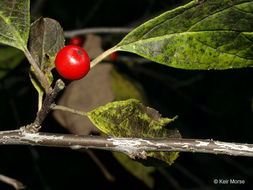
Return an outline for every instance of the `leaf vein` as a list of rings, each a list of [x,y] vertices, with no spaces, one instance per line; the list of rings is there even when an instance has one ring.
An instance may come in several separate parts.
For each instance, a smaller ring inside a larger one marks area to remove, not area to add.
[[[181,14],[177,14],[179,15],[176,15],[173,17],[169,19],[167,19],[155,26],[145,33],[143,35],[141,38],[141,39],[145,39],[145,36],[149,34],[149,33],[153,33],[151,32],[156,29],[156,28],[161,26],[166,22],[174,19],[178,17],[179,16],[181,16]],[[188,11],[188,10],[193,8],[197,6],[197,3],[195,6],[189,7],[189,8],[184,10],[183,12]]]
[[[243,3],[233,4],[232,6],[228,7],[225,8],[217,11],[209,15],[198,21],[190,27],[187,31],[190,31],[198,24],[211,17],[212,16],[217,15],[215,14],[219,14],[229,9],[233,8],[238,5],[246,3],[247,3],[249,2],[245,2]]]
[[[217,30],[206,30],[204,31],[196,31],[192,32],[188,31],[186,32],[182,32],[170,34],[162,35],[163,36],[154,37],[147,39],[143,39],[133,42],[119,46],[119,49],[125,46],[128,46],[134,44],[140,43],[144,41],[153,41],[157,39],[161,39],[166,37],[170,37],[171,36],[184,34],[189,33],[199,33],[212,32],[216,32],[218,31]],[[219,31],[226,32],[239,32],[241,31],[229,30],[218,30]],[[233,54],[232,54],[225,52],[221,52],[220,50],[220,53],[230,54],[231,55],[235,55]],[[240,58],[245,59],[244,57],[237,56]],[[216,48],[209,46],[212,48],[216,50]],[[205,45],[204,42],[203,44]]]

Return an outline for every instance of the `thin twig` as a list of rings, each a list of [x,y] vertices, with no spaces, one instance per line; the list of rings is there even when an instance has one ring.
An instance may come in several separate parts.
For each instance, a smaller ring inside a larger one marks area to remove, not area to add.
[[[156,169],[167,179],[167,180],[171,185],[173,188],[173,189],[177,190],[181,190],[182,188],[176,179],[167,171],[163,168],[160,167]]]
[[[220,156],[219,158],[225,162],[230,165],[230,166],[235,168],[245,176],[247,175],[248,176],[252,179],[253,179],[253,173],[252,169],[248,168],[248,167],[243,165],[243,163],[239,162],[238,162],[235,160],[231,158]]]
[[[88,114],[89,113],[77,110],[64,106],[60,105],[52,104],[51,107],[51,109],[56,110],[66,111],[71,113],[83,116],[87,116]]]
[[[42,122],[43,122],[48,114],[51,110],[51,107],[54,102],[55,99],[57,95],[65,86],[64,82],[60,79],[58,81],[57,79],[55,86],[51,92],[47,94],[43,102],[42,107],[38,112],[35,121],[31,124],[24,127],[21,127],[22,130],[24,130],[36,133],[37,132],[38,132],[41,127]]]
[[[99,168],[102,172],[106,178],[108,180],[112,182],[115,181],[115,177],[110,173],[104,165],[93,152],[93,151],[87,149],[87,150],[84,151],[89,155]]]
[[[81,29],[66,31],[64,33],[65,37],[72,37],[78,35],[83,35],[93,33],[128,33],[133,30],[133,28],[125,27],[97,27],[93,28],[89,28]]]
[[[37,133],[30,133],[24,130],[15,130],[11,131],[4,131],[0,132],[0,145],[32,145],[43,146],[66,147],[77,149],[80,148],[90,148],[121,152],[126,154],[133,158],[137,157],[142,158],[146,158],[146,152],[169,152],[173,151],[184,152],[196,152],[201,153],[222,154],[234,156],[244,156],[253,157],[253,144],[233,143],[223,142],[206,139],[183,139],[161,138],[121,138],[113,137],[91,136],[87,136],[68,134]]]
[[[35,147],[31,146],[28,147],[28,148],[31,154],[32,159],[33,163],[31,163],[34,167],[34,171],[36,172],[35,174],[39,180],[40,181],[37,185],[41,187],[41,189],[46,190],[51,190],[51,189],[44,175],[43,174],[42,170],[40,168],[39,163],[38,159],[39,161],[39,153],[36,149]]]
[[[184,175],[190,179],[192,181],[197,184],[204,189],[205,189],[206,186],[207,188],[207,185],[199,178],[192,172],[187,169],[179,164],[180,163],[176,163],[175,162],[174,167]]]
[[[24,185],[19,181],[15,179],[8,177],[4,175],[1,175],[0,173],[0,181],[1,181],[8,184],[12,186],[17,190],[24,189]]]
[[[114,181],[115,179],[115,177],[110,174],[110,173],[97,157],[91,150],[85,149],[81,149],[82,152],[82,150],[84,151],[88,154],[97,165],[103,173],[106,178],[110,181]],[[51,109],[58,110],[67,111],[71,113],[83,116],[87,116],[88,114],[89,113],[77,110],[67,107],[59,105],[53,104],[51,105]],[[75,149],[74,147],[73,149]]]
[[[54,89],[50,92],[52,93],[48,94],[43,102],[41,110],[38,113],[35,121],[39,126],[43,122],[45,118],[48,114],[51,109],[51,106],[55,99],[58,93],[65,88],[65,86],[64,82],[60,79],[58,81],[57,79]]]

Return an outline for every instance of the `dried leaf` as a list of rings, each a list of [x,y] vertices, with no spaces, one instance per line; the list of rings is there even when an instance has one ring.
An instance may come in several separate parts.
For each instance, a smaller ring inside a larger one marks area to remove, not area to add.
[[[29,43],[29,49],[33,57],[40,68],[47,78],[50,84],[51,84],[53,80],[53,75],[52,77],[51,71],[55,66],[54,62],[57,54],[64,46],[64,36],[63,31],[60,25],[57,21],[54,20],[49,18],[41,18],[32,23],[31,27]],[[33,84],[39,93],[43,92],[45,90],[44,89],[39,81],[37,81],[36,73],[34,72],[32,68],[31,69],[30,77]]]
[[[65,40],[63,30],[60,25],[57,21],[49,18],[43,18],[41,17],[33,23],[32,22],[31,29],[29,43],[29,49],[32,55],[35,60],[39,65],[40,69],[45,73],[47,73],[51,71],[55,66],[54,62],[56,56],[60,49],[64,48],[64,42]]]

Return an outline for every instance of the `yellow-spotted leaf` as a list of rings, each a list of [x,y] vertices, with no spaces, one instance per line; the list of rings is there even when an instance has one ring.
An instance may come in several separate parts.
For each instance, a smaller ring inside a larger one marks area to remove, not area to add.
[[[253,0],[194,0],[185,5],[164,13],[157,17],[148,21],[135,29],[126,36],[116,47],[117,50],[132,52],[158,63],[177,68],[188,69],[223,69],[249,67],[253,66]]]
[[[95,126],[99,128],[103,132],[108,135],[116,137],[123,137],[150,138],[159,137],[176,138],[180,138],[181,136],[178,130],[170,127],[166,128],[168,124],[175,120],[175,117],[171,119],[169,118],[163,118],[155,109],[148,107],[144,106],[141,102],[135,99],[128,99],[130,100],[112,102],[98,108],[88,113],[88,116]],[[178,152],[149,152],[148,156],[164,161],[171,165],[178,156]]]
[[[0,43],[15,47],[19,49],[24,51],[27,47],[27,43],[29,35],[30,25],[30,1],[28,0],[0,0]]]

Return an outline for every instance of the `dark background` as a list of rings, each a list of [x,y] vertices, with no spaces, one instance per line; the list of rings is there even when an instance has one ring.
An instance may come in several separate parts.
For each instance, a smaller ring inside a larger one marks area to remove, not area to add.
[[[252,80],[253,72],[251,68],[220,71],[191,71],[172,68],[150,62],[136,66],[137,70],[131,70],[122,63],[117,62],[119,69],[138,80],[143,86],[148,96],[149,105],[159,110],[162,115],[170,117],[179,114],[179,118],[174,124],[185,138],[204,138],[230,142],[253,143],[252,133],[253,115],[253,95]],[[115,178],[116,182],[108,182],[93,161],[87,154],[69,149],[58,148],[16,146],[0,146],[0,173],[17,179],[24,183],[28,190],[41,190],[94,189],[102,188],[107,189],[149,189],[144,184],[129,173],[115,160],[110,152],[102,151],[94,151]],[[163,0],[138,0],[133,1],[105,0],[68,1],[58,0],[51,1],[45,0],[38,6],[39,0],[33,0],[31,4],[32,10],[32,20],[42,15],[58,20],[65,30],[69,30],[88,27],[109,26],[136,26],[146,20],[183,3],[183,1]],[[193,153],[181,153],[175,164],[161,171],[157,171],[152,174],[155,179],[155,189],[175,189],[179,186],[183,189],[253,189],[253,165],[252,158]],[[0,81],[0,130],[16,129],[20,126],[32,122],[35,117],[37,102],[36,93],[29,79],[28,72],[29,66],[25,61]],[[43,131],[62,133],[68,133],[50,115],[46,120],[43,126]],[[245,179],[246,185],[213,185],[213,179]],[[104,39],[114,39],[114,41],[105,40],[104,47],[110,47],[124,36],[112,35],[103,35]],[[0,182],[0,189],[14,189],[10,186]],[[127,53],[122,55],[135,56]]]

